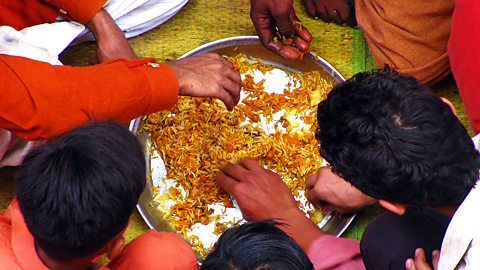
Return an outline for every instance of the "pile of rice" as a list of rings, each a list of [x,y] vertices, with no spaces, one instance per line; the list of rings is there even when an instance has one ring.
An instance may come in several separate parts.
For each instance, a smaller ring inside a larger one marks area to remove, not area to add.
[[[300,74],[282,73],[288,82],[282,86],[284,93],[276,93],[265,87],[269,72],[274,72],[279,70],[241,54],[228,59],[242,75],[242,101],[230,113],[219,100],[187,97],[180,97],[178,103],[173,109],[148,115],[145,120],[145,130],[150,133],[153,147],[160,155],[166,166],[167,178],[173,180],[174,184],[168,187],[166,192],[157,194],[155,200],[161,204],[166,200],[174,200],[173,205],[161,211],[164,219],[169,221],[174,230],[183,235],[192,242],[195,249],[204,257],[211,243],[207,247],[192,231],[192,226],[200,224],[214,224],[214,233],[219,235],[232,223],[224,220],[222,216],[225,210],[215,212],[211,205],[220,205],[226,209],[234,207],[230,197],[215,184],[214,177],[227,162],[234,162],[245,157],[254,157],[265,167],[278,173],[287,184],[299,201],[299,206],[312,218],[319,218],[305,199],[305,178],[316,171],[322,162],[318,148],[318,141],[313,137],[316,130],[316,108],[318,103],[325,98],[332,87],[317,71]]]

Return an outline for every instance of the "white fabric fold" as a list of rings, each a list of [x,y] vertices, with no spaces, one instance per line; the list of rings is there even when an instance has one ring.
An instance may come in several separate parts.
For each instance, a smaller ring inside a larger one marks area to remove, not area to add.
[[[183,6],[189,1],[187,0],[134,0],[130,1],[114,0],[110,0],[103,8],[110,14],[127,38],[131,38],[146,32],[156,27],[165,22],[178,13]],[[72,44],[77,44],[94,40],[93,34],[86,28]]]
[[[25,57],[36,60],[46,62],[53,64],[61,64],[58,59],[58,55],[84,30],[84,26],[76,23],[62,22],[57,23],[43,24],[34,26],[18,31],[11,27],[7,26],[0,26],[0,53],[5,54]]]
[[[62,65],[58,58],[61,52],[70,45],[76,44],[94,39],[93,35],[85,26],[75,22],[65,21],[58,21],[54,23],[42,24],[26,28],[20,31],[8,26],[0,26],[0,54],[5,54],[19,56],[45,62],[56,65]],[[105,4],[104,8],[112,17],[128,38],[136,36],[152,29],[165,22],[177,13],[189,0],[110,0]],[[0,129],[0,167],[5,166],[19,166],[29,151],[42,142],[29,142],[15,136],[10,132],[4,129]]]

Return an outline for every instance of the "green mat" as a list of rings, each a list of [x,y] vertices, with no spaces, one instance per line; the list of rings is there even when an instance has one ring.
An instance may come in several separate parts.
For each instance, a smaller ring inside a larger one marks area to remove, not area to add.
[[[140,57],[153,57],[160,61],[172,60],[199,46],[212,41],[233,36],[257,35],[249,16],[249,1],[210,0],[191,0],[178,14],[166,23],[147,33],[130,40],[131,45]],[[367,48],[363,34],[360,30],[326,23],[309,18],[304,10],[300,1],[296,1],[295,6],[298,16],[302,22],[313,34],[312,50],[328,61],[335,67],[347,78],[358,72],[376,68]],[[64,64],[78,66],[95,64],[95,46],[92,42],[67,49],[60,58]],[[459,112],[460,119],[469,127],[468,121],[465,116],[463,105],[460,101],[453,79],[449,77],[434,88],[439,94],[452,100]],[[354,239],[360,239],[366,224],[380,211],[376,206],[360,212],[350,227],[346,232],[345,236]],[[13,196],[13,169],[0,169],[0,209],[4,209]],[[139,214],[135,211],[126,234],[127,241],[137,236],[148,229]]]

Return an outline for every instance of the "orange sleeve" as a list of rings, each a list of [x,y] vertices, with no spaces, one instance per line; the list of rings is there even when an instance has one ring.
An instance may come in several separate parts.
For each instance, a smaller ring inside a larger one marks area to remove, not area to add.
[[[85,67],[53,66],[49,64],[25,58],[5,55],[0,55],[0,72],[2,80],[2,97],[0,101],[0,127],[8,130],[23,138],[30,140],[44,139],[61,134],[73,128],[92,121],[116,120],[125,123],[139,116],[164,109],[168,109],[176,103],[178,92],[178,81],[173,70],[166,64],[152,64],[153,59],[139,60],[119,60],[93,66]]]
[[[12,236],[15,232],[13,231],[12,224],[12,217],[11,212],[14,211],[13,208],[18,208],[18,204],[15,203],[14,199],[8,208],[3,215],[0,213],[0,264],[2,265],[2,269],[15,270],[19,270],[23,269],[17,264],[17,259],[13,250],[12,243]]]
[[[44,23],[53,23],[59,13],[58,8],[49,4],[42,0],[5,0],[0,2],[0,25],[5,25],[10,26],[18,30],[31,26]]]
[[[151,229],[133,240],[125,247],[120,255],[116,259],[111,261],[108,265],[108,269],[117,270],[139,269],[160,270],[169,270],[173,269],[180,270],[199,270],[198,262],[192,247],[183,239],[171,232],[160,232],[154,229]]]
[[[67,18],[81,23],[86,25],[103,6],[107,1],[103,0],[71,1],[73,0],[2,0],[0,4],[0,25],[7,25],[19,30],[27,27],[44,23],[53,23],[58,15],[63,15]],[[66,14],[62,14],[61,10],[67,13]]]
[[[71,19],[79,22],[85,25],[90,21],[93,17],[104,5],[108,1],[104,0],[91,0],[83,1],[61,0],[43,0],[46,2],[66,12],[65,16]]]

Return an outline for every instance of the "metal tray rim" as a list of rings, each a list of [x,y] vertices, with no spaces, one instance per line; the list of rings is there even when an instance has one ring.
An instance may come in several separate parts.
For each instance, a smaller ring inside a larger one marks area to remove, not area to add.
[[[179,59],[212,51],[223,48],[235,46],[231,44],[242,45],[261,45],[258,36],[238,36],[217,40],[200,46],[180,56]],[[332,224],[334,225],[334,231],[326,231],[329,233],[338,237],[342,235],[354,219],[357,213],[342,215],[332,213],[324,217],[324,220],[328,219],[322,228],[324,228]],[[319,68],[321,68],[326,72],[337,82],[345,81],[345,79],[336,68],[324,59],[311,52],[306,53],[318,63]],[[156,228],[155,224],[151,221],[150,215],[147,210],[145,205],[139,202],[137,208],[144,221],[145,221],[149,228]],[[132,120],[129,125],[129,129],[132,133],[137,134],[142,123],[143,116]],[[147,172],[150,172],[149,157],[149,153],[146,153],[147,165]],[[144,192],[147,192],[148,184]],[[144,196],[143,192],[141,196]]]

